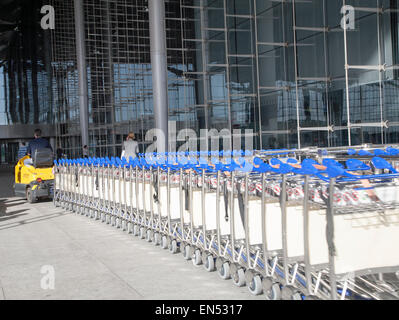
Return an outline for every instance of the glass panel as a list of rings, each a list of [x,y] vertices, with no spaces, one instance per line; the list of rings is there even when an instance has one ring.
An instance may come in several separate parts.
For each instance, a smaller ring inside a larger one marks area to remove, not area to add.
[[[325,82],[301,82],[301,84],[298,88],[299,111],[300,125],[302,127],[326,127],[329,125],[328,118],[328,100],[326,90],[326,86]]]
[[[301,137],[300,135],[301,143],[301,147],[316,147],[314,146],[321,147],[327,147],[329,146],[328,141],[328,133],[325,131],[308,131],[304,132],[301,132]]]
[[[380,94],[379,73],[378,71],[352,70],[349,73],[350,83],[349,81],[350,119],[351,123],[360,123],[381,122]]]

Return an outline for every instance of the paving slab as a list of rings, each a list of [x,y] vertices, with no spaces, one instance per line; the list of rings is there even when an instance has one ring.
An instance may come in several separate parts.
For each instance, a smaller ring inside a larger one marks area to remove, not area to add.
[[[265,299],[261,296],[253,297],[246,287],[241,288],[235,287],[231,280],[222,281],[215,272],[209,274],[202,266],[196,267],[189,261],[185,261],[181,254],[174,255],[132,235],[110,226],[53,206],[52,202],[41,202],[29,205],[24,199],[9,196],[9,190],[5,190],[8,196],[4,196],[4,185],[12,186],[12,175],[2,173],[0,177],[3,187],[0,191],[0,299],[135,299],[170,299],[174,300],[205,299],[240,300]],[[54,289],[50,279],[54,270]]]

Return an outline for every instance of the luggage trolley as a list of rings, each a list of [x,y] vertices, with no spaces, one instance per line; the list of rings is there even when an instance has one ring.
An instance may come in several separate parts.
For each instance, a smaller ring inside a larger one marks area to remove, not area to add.
[[[313,149],[305,150],[244,151],[185,153],[141,154],[139,158],[129,160],[114,158],[62,160],[55,162],[55,204],[110,224],[161,246],[173,253],[182,252],[184,258],[198,265],[203,264],[207,271],[217,270],[222,280],[231,278],[236,286],[246,285],[252,294],[264,293],[268,299],[398,299],[398,288],[387,276],[399,271],[399,252],[388,245],[399,241],[398,173],[394,166],[399,150],[392,148],[367,150],[368,154],[357,148],[349,159],[344,151],[335,149],[321,154]]]

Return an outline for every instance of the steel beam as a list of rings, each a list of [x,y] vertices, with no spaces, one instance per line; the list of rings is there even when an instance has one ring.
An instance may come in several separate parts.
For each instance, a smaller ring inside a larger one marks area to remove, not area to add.
[[[152,75],[153,93],[153,107],[155,119],[155,128],[159,130],[163,133],[163,137],[158,137],[157,143],[158,152],[163,152],[168,150],[168,88],[167,65],[166,39],[165,22],[165,6],[163,0],[148,0],[149,9],[150,48],[151,52]]]
[[[88,94],[87,71],[86,59],[85,36],[84,17],[84,13],[83,0],[74,0],[74,17],[75,23],[76,45],[77,66],[78,72],[79,99],[80,121],[81,136],[82,142],[82,146],[89,144],[88,121]]]

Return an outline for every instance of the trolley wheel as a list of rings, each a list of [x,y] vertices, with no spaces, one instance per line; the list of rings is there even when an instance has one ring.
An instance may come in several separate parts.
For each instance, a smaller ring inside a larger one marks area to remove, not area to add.
[[[153,238],[153,243],[156,247],[157,246],[160,244],[161,238],[159,233],[157,232],[155,232]]]
[[[187,244],[183,246],[183,250],[182,251],[184,259],[188,261],[191,260],[192,256],[191,249],[190,245],[187,245]]]
[[[281,291],[279,283],[278,283],[271,277],[267,277],[263,278],[262,283],[263,291],[265,295],[267,300],[280,300],[281,298]]]
[[[167,236],[163,235],[165,236],[162,236],[161,243],[161,248],[166,250],[167,249],[168,249],[169,244],[169,240]]]
[[[245,272],[245,280],[248,285],[252,280],[255,275],[253,271],[254,270],[248,269]]]
[[[139,232],[139,238],[141,239],[145,239],[146,235],[146,231],[144,227],[140,227]]]
[[[222,280],[227,280],[231,278],[230,271],[230,263],[227,261],[223,263],[222,264],[218,270],[218,274]]]
[[[205,258],[205,262],[203,258],[203,261],[204,267],[206,271],[211,272],[215,271],[216,270],[215,265],[215,261],[214,257],[210,254],[208,254]]]
[[[251,280],[247,282],[247,286],[251,294],[255,295],[259,295],[263,293],[262,280],[260,276],[258,275],[254,275]]]
[[[234,272],[231,271],[231,276],[234,284],[239,287],[243,287],[244,286],[246,282],[245,281],[245,274],[244,269],[238,266],[235,268],[238,269]]]
[[[127,224],[127,232],[128,234],[132,233],[132,224],[133,223],[129,222]]]
[[[32,204],[37,202],[37,198],[35,196],[34,198],[33,192],[31,188],[32,187],[28,187],[26,190],[26,197],[28,202]]]
[[[134,236],[138,236],[139,234],[139,227],[136,223],[133,228],[133,234]]]
[[[293,286],[289,285],[287,285],[282,288],[281,297],[282,295],[282,300],[302,300],[302,298],[300,294],[297,289]]]
[[[306,300],[320,300],[320,298],[314,295],[308,295],[310,296],[306,296],[305,299]]]
[[[152,242],[153,237],[153,233],[152,230],[148,229],[147,228],[146,235],[146,241],[148,242]]]
[[[175,254],[179,252],[179,248],[178,244],[176,240],[172,240],[171,242],[170,240],[169,249],[170,253]]]
[[[192,257],[192,261],[193,265],[197,266],[202,264],[202,255],[201,250],[197,248],[197,249],[194,250]]]

